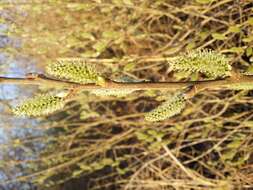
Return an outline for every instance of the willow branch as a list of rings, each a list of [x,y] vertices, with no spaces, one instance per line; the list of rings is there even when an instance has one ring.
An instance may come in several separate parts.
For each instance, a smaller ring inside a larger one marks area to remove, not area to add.
[[[219,88],[224,87],[235,84],[239,84],[247,82],[253,82],[253,76],[238,75],[237,77],[229,77],[222,79],[211,80],[197,81],[173,82],[133,82],[129,83],[117,82],[109,80],[106,80],[102,86],[95,84],[82,84],[61,80],[56,79],[48,77],[42,74],[28,74],[25,78],[20,78],[0,77],[0,84],[30,85],[42,86],[55,87],[59,87],[69,89],[89,90],[96,89],[122,89],[145,90],[161,90],[180,89],[190,87],[192,86],[199,90],[208,89]]]

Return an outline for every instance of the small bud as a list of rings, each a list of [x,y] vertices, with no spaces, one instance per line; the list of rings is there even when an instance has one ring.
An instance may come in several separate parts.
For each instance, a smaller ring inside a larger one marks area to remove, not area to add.
[[[99,76],[97,79],[97,82],[96,83],[100,86],[105,86],[105,79],[104,78]]]
[[[13,109],[13,113],[16,115],[21,116],[36,116],[47,115],[55,111],[63,108],[65,104],[65,99],[61,96],[46,94],[41,94],[43,95],[38,95],[32,98],[27,100],[21,105]]]
[[[198,72],[202,73],[212,78],[223,77],[229,76],[232,68],[229,64],[229,59],[227,58],[223,55],[217,52],[210,50],[205,50],[207,49],[203,50],[198,50],[190,51],[181,55],[176,57],[170,61],[170,66],[171,66],[173,70],[183,71]]]
[[[57,62],[48,64],[46,68],[46,72],[51,75],[60,79],[66,79],[72,82],[81,83],[81,84],[94,83],[99,84],[103,81],[102,78],[98,72],[98,68],[96,68],[95,64],[87,63],[83,59],[75,58],[60,58],[62,59],[57,59]]]
[[[145,119],[148,121],[161,121],[171,117],[181,112],[182,110],[185,106],[185,99],[183,95],[181,94],[176,94],[156,108],[150,112],[145,115]]]

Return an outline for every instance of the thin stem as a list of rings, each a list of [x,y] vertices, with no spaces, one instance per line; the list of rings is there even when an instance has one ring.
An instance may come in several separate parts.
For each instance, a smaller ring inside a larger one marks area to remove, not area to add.
[[[23,78],[18,78],[0,77],[0,84],[5,84],[28,85],[46,86],[51,87],[59,87],[69,89],[87,90],[98,89],[122,89],[145,90],[167,90],[174,89],[172,90],[186,88],[191,86],[198,90],[198,91],[206,89],[211,89],[224,87],[235,84],[239,84],[247,82],[253,82],[253,76],[240,75],[236,77],[229,77],[221,79],[198,81],[173,82],[133,82],[129,83],[121,82],[117,82],[109,80],[106,80],[102,86],[95,84],[82,84],[51,78],[41,74],[30,74]]]
[[[194,180],[199,182],[201,184],[208,186],[215,186],[215,184],[211,183],[212,182],[205,180],[207,179],[203,179],[197,176],[193,173],[192,172],[191,170],[186,168],[174,155],[168,148],[168,147],[164,145],[163,148],[164,148],[166,152],[169,156],[180,169],[186,173],[186,175]]]

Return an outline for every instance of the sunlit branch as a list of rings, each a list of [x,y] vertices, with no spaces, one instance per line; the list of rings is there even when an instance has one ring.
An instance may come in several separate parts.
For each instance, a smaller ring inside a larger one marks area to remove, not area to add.
[[[220,88],[225,87],[231,85],[246,83],[253,83],[253,76],[238,75],[237,77],[229,77],[222,79],[209,80],[197,81],[173,82],[130,82],[132,83],[126,82],[117,82],[109,80],[105,80],[104,85],[90,84],[82,84],[61,80],[56,79],[48,77],[42,74],[30,74],[23,78],[0,77],[0,84],[30,85],[42,86],[55,87],[59,87],[69,89],[89,90],[96,89],[122,89],[145,90],[161,90],[180,89],[193,86],[197,89],[205,89]]]

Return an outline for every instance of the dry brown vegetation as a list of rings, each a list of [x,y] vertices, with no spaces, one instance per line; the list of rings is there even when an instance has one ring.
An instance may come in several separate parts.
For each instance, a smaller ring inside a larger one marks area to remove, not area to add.
[[[98,97],[84,92],[72,100],[65,109],[43,119],[40,127],[49,134],[40,138],[30,138],[21,140],[16,146],[29,146],[29,142],[36,141],[48,144],[39,160],[9,161],[12,165],[26,164],[30,167],[26,175],[17,180],[31,180],[42,189],[51,188],[67,189],[101,189],[150,190],[211,189],[215,190],[248,189],[253,188],[253,151],[252,142],[253,123],[252,119],[253,109],[252,91],[235,91],[218,89],[200,92],[192,99],[187,101],[186,109],[181,114],[162,122],[148,122],[143,119],[143,114],[160,104],[170,92],[145,91],[136,93],[123,98],[111,97]],[[15,12],[15,21],[11,35],[21,38],[23,42],[22,49],[6,49],[7,52],[28,55],[39,61],[39,67],[44,68],[46,63],[60,57],[83,57],[101,64],[107,68],[108,76],[116,78],[123,75],[137,79],[147,79],[153,81],[181,81],[202,79],[205,77],[197,73],[172,72],[166,62],[166,58],[191,49],[202,48],[214,49],[231,57],[231,65],[238,70],[252,70],[253,4],[251,0],[223,0],[219,1],[203,0],[157,0],[51,0],[51,1],[18,3],[19,12]],[[14,9],[12,4],[0,4],[7,9]],[[24,11],[27,16],[20,16]],[[51,89],[40,89],[43,91]]]

